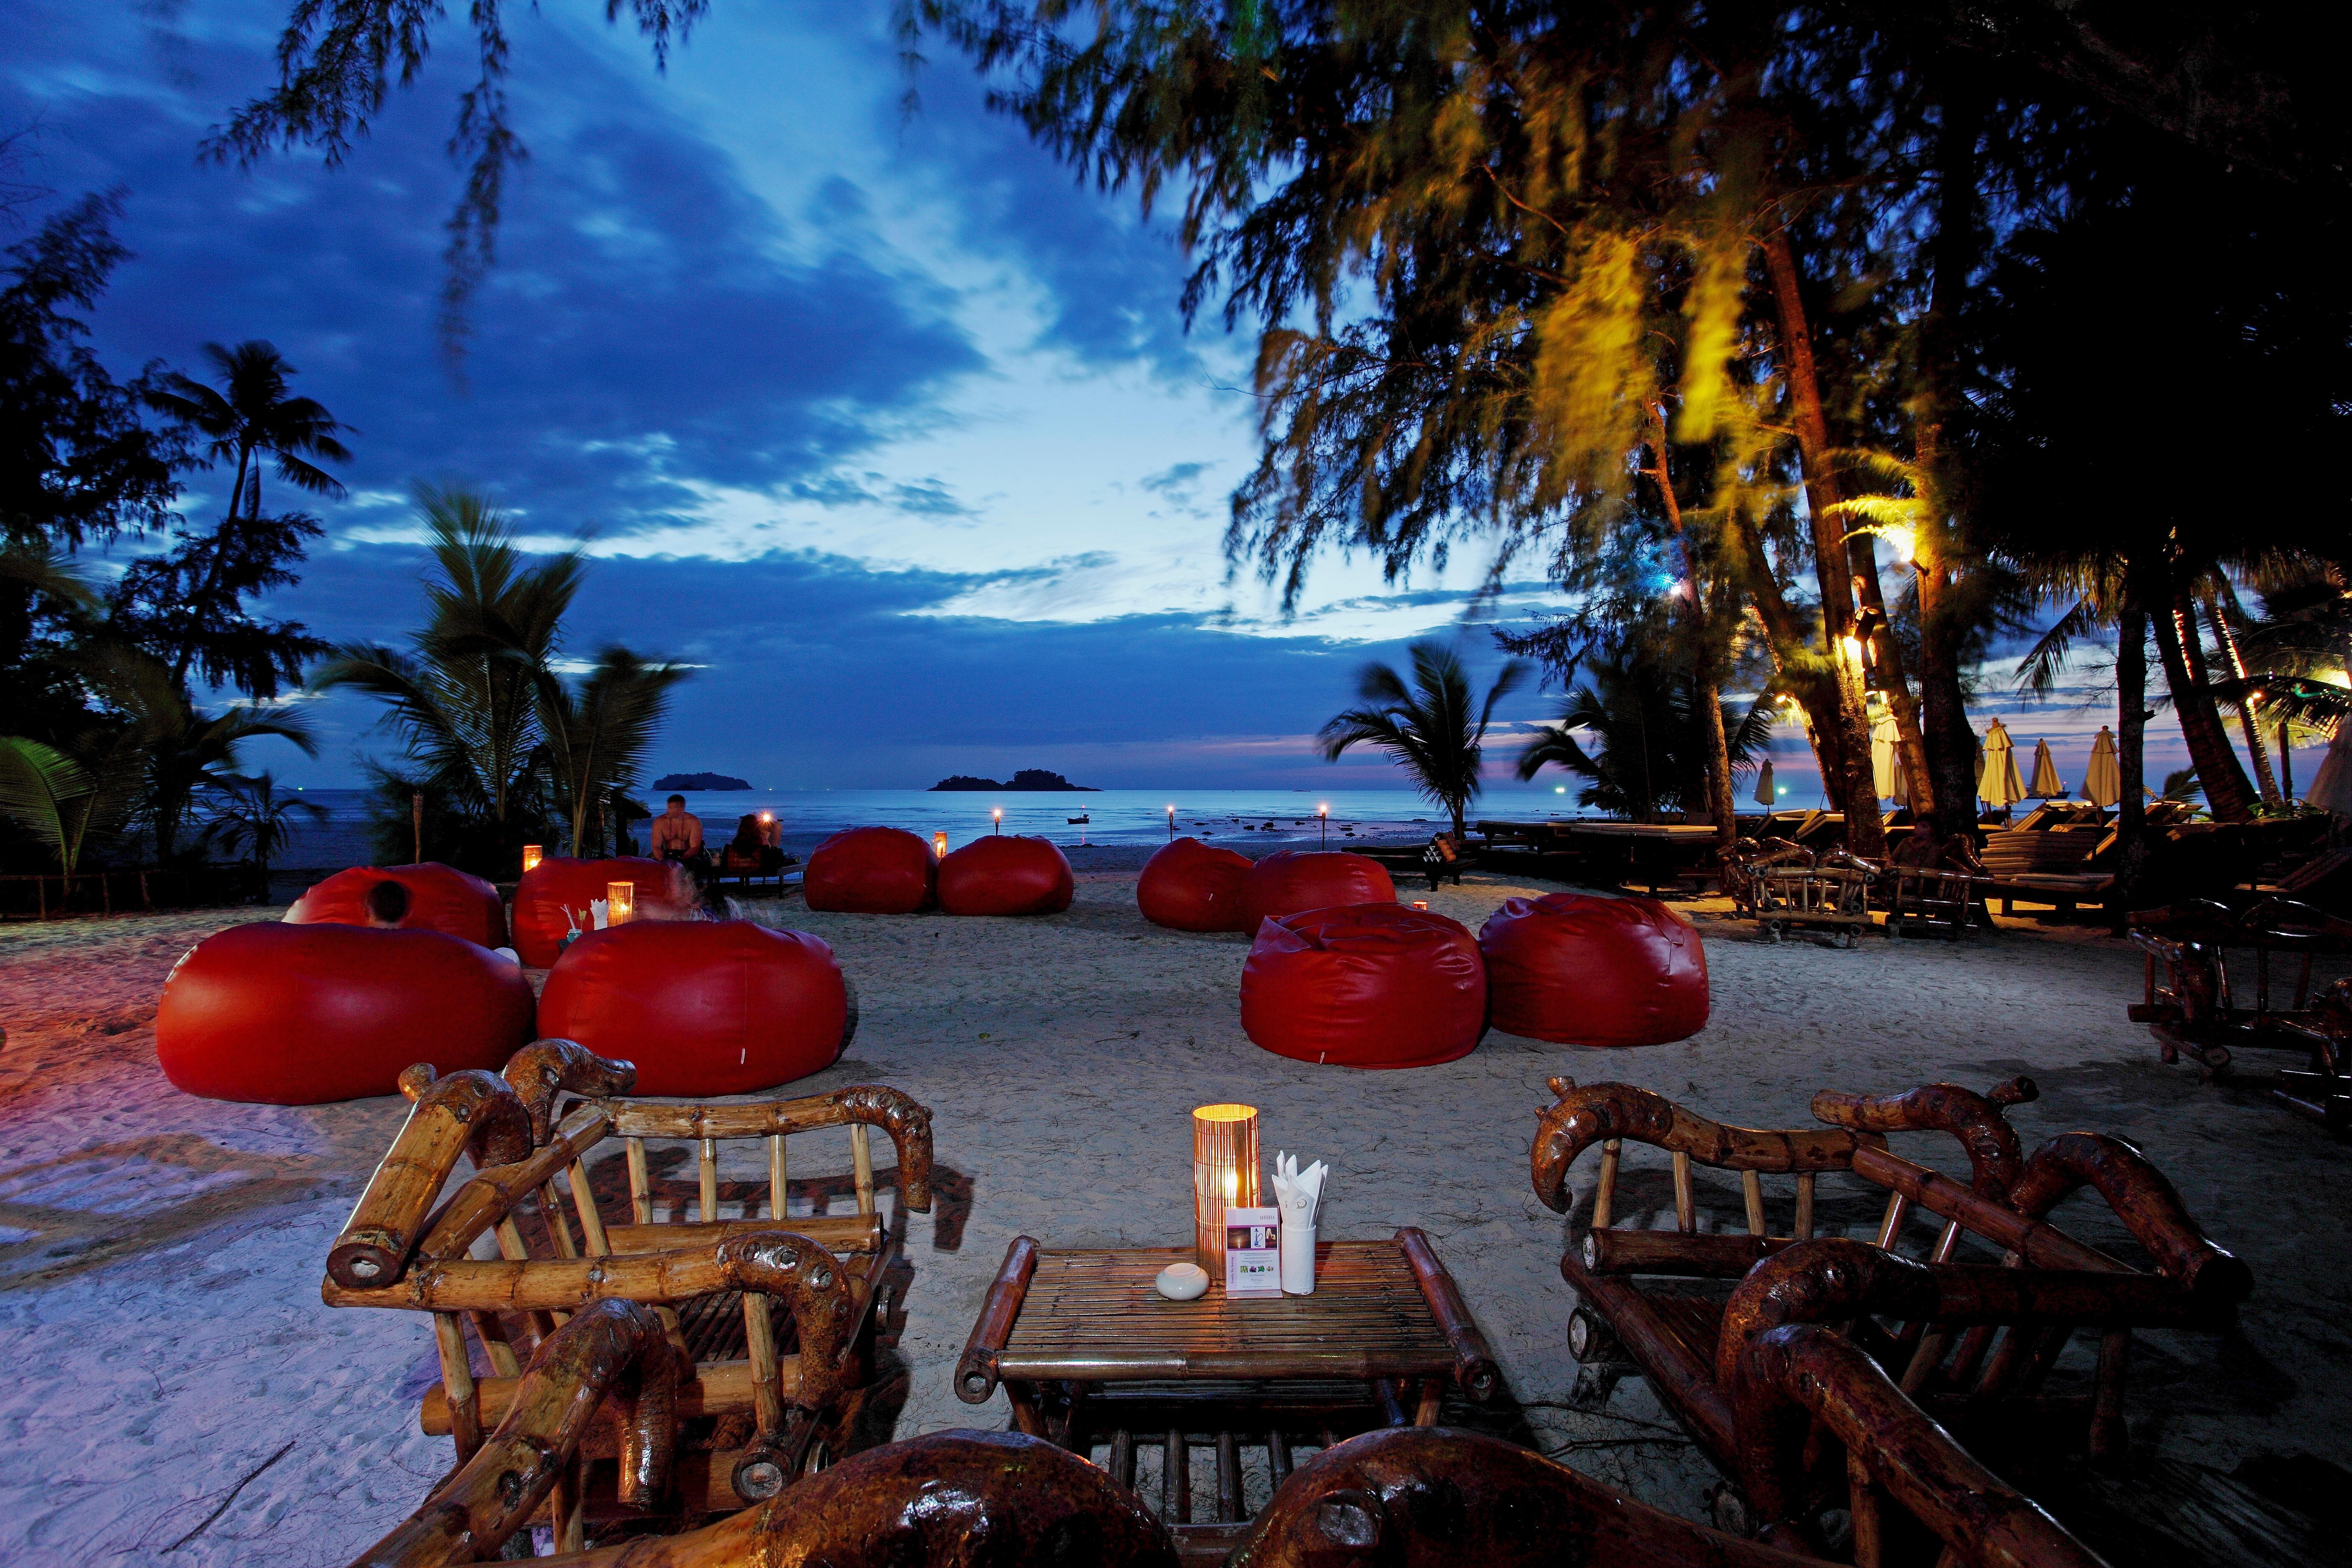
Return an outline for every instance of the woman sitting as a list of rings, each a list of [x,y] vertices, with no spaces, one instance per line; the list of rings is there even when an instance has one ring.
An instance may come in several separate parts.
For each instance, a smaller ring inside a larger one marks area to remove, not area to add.
[[[772,829],[772,817],[768,814],[747,814],[740,818],[736,834],[726,848],[726,870],[754,869],[761,875],[775,874],[786,862]]]

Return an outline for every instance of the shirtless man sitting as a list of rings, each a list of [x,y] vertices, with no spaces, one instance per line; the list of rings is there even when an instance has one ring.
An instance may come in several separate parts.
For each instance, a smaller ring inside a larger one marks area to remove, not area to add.
[[[699,819],[685,810],[685,798],[677,794],[667,797],[666,813],[650,820],[650,839],[652,855],[656,859],[697,862],[703,858],[704,847],[703,829]]]

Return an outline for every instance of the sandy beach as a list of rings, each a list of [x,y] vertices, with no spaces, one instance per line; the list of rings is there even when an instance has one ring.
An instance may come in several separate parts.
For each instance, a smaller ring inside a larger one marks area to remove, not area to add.
[[[1685,905],[1706,934],[1713,1022],[1687,1043],[1618,1053],[1560,1047],[1496,1034],[1463,1061],[1411,1072],[1369,1073],[1293,1063],[1255,1049],[1240,1031],[1234,993],[1246,940],[1154,929],[1134,908],[1134,848],[1078,853],[1078,901],[1065,915],[1026,920],[811,914],[793,897],[746,912],[830,941],[856,989],[861,1021],[842,1061],[782,1095],[866,1080],[898,1085],[934,1110],[941,1201],[907,1225],[913,1279],[898,1349],[897,1435],[1005,1422],[1005,1406],[960,1404],[948,1373],[1006,1244],[1021,1234],[1067,1246],[1176,1245],[1189,1237],[1189,1108],[1227,1099],[1260,1106],[1264,1144],[1331,1163],[1325,1237],[1379,1237],[1406,1224],[1427,1231],[1500,1357],[1512,1402],[1544,1449],[1651,1502],[1696,1517],[1711,1475],[1637,1379],[1621,1383],[1601,1410],[1573,1410],[1559,1250],[1576,1226],[1539,1205],[1527,1182],[1527,1140],[1549,1075],[1635,1082],[1737,1123],[1801,1126],[1817,1087],[1892,1091],[1943,1079],[1977,1088],[2028,1073],[2042,1096],[2011,1114],[2026,1142],[2082,1127],[2139,1141],[2215,1237],[2247,1258],[2258,1288],[2231,1335],[2143,1334],[2129,1419],[2141,1451],[2227,1468],[2256,1454],[2305,1454],[2352,1467],[2352,1326],[2340,1251],[2345,1149],[2248,1091],[2201,1086],[2124,1016],[2141,985],[2138,954],[2103,935],[2004,921],[2000,935],[1963,945],[1871,941],[1856,952],[1759,942],[1717,900]],[[173,1091],[155,1065],[154,1000],[173,963],[208,931],[278,912],[256,909],[8,926],[0,940],[0,1346],[16,1370],[0,1393],[0,1560],[12,1563],[317,1564],[342,1562],[411,1509],[448,1463],[448,1442],[417,1434],[415,1403],[434,1376],[429,1329],[421,1316],[325,1309],[317,1289],[326,1247],[405,1109],[395,1098],[295,1110],[203,1101]],[[1549,890],[1474,874],[1429,901],[1474,928],[1506,897]],[[1667,1207],[1664,1173],[1636,1154],[1622,1204]],[[1835,1225],[1867,1227],[1877,1206],[1824,1185],[1823,1212]],[[1701,1185],[1710,1229],[1738,1226],[1737,1188]],[[2092,1241],[2126,1246],[2078,1199],[2059,1215]],[[1903,1151],[1954,1170],[1957,1150],[1914,1137]]]

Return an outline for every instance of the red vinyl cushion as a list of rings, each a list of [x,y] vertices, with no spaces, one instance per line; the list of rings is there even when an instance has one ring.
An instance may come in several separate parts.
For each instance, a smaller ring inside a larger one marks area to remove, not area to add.
[[[1259,926],[1241,982],[1241,1018],[1245,1034],[1263,1049],[1297,1059],[1366,1068],[1406,1068],[1451,1061],[1471,1052],[1484,1030],[1487,983],[1476,942],[1465,927],[1444,916],[1398,906],[1391,902],[1314,910]]]
[[[1137,884],[1138,905],[1147,921],[1164,927],[1191,931],[1238,931],[1253,929],[1245,924],[1240,897],[1241,884],[1253,867],[1251,860],[1233,850],[1206,846],[1190,836],[1176,838],[1149,858]]]
[[[947,855],[937,866],[937,895],[940,909],[951,915],[1025,915],[1058,912],[1069,909],[1075,893],[1072,869],[1059,848],[1043,837],[992,835],[978,838]]]
[[[830,911],[902,914],[919,912],[930,905],[938,865],[928,843],[914,833],[892,827],[871,826],[847,829],[830,837],[811,853],[803,876],[803,898],[809,909]]]
[[[482,879],[436,862],[388,868],[352,868],[323,879],[299,898],[284,918],[288,923],[336,923],[368,926],[367,896],[377,883],[387,880],[399,882],[409,893],[410,908],[398,928],[437,931],[489,948],[507,945],[507,924],[503,904],[494,885]]]
[[[513,944],[525,964],[537,969],[553,965],[573,924],[583,932],[593,929],[590,902],[605,899],[609,882],[625,880],[634,884],[636,916],[677,920],[690,914],[698,902],[690,879],[682,865],[634,856],[597,859],[546,858],[520,879],[511,914]]]
[[[1263,920],[1283,918],[1309,910],[1394,901],[1394,885],[1384,867],[1365,857],[1342,851],[1277,851],[1257,861],[1243,881],[1240,895],[1243,915],[1241,930],[1255,932]]]
[[[1701,935],[1681,914],[1654,899],[1603,897],[1563,891],[1536,899],[1515,898],[1505,902],[1482,926],[1479,941],[1486,960],[1494,1026],[1508,1033],[1563,1044],[1604,1047],[1655,1045],[1685,1039],[1705,1026],[1709,1015],[1709,987]]]
[[[368,929],[336,923],[294,924],[274,921],[232,927],[210,936],[183,957],[165,981],[156,1023],[158,1057],[167,1079],[184,1092],[217,1100],[299,1105],[396,1093],[398,1073],[415,1062],[429,1062],[442,1074],[470,1068],[498,1069],[534,1035],[531,989],[520,966],[478,944],[435,931]]]
[[[549,976],[540,1002],[541,1035],[570,1039],[600,1055],[631,1060],[637,1068],[635,1093],[658,1096],[701,1096],[752,1092],[803,1077],[834,1063],[844,1047],[848,1015],[847,988],[829,944],[815,937],[741,921],[633,922],[584,935],[567,948]]]

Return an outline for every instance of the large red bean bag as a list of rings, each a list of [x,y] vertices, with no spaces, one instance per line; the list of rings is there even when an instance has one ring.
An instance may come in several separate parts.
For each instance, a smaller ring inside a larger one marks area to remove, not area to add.
[[[896,828],[875,826],[846,829],[831,837],[812,852],[803,873],[803,894],[809,909],[830,911],[901,914],[919,912],[931,902],[938,863],[926,841],[913,833]]]
[[[335,923],[366,926],[371,921],[365,900],[376,884],[388,880],[400,883],[410,895],[409,911],[397,927],[437,931],[489,948],[507,945],[507,924],[503,904],[494,885],[482,879],[436,862],[388,868],[352,868],[325,879],[299,898],[283,919],[289,923]]]
[[[1447,1062],[1471,1052],[1484,1030],[1487,984],[1477,944],[1465,927],[1445,917],[1389,902],[1314,910],[1260,925],[1240,984],[1243,1029],[1255,1044],[1276,1054],[1303,1060],[1367,1068],[1404,1068]]]
[[[1655,1045],[1685,1039],[1705,1026],[1709,1015],[1709,985],[1700,934],[1683,916],[1654,899],[1597,896],[1563,891],[1535,899],[1507,900],[1485,923],[1478,939],[1486,962],[1494,1026],[1505,1032],[1558,1043],[1606,1047]]]
[[[511,922],[514,946],[525,965],[546,969],[554,963],[571,930],[593,930],[591,901],[606,900],[608,883],[627,880],[635,886],[635,919],[681,920],[692,912],[697,900],[692,883],[682,864],[635,857],[594,859],[548,858],[522,877],[515,897]]]
[[[1310,910],[1395,901],[1394,885],[1383,866],[1365,857],[1342,851],[1277,851],[1257,861],[1244,879],[1240,891],[1244,931],[1255,932],[1264,919],[1278,919]]]
[[[497,1069],[533,1037],[533,995],[520,966],[476,943],[435,931],[369,929],[336,923],[264,922],[233,927],[207,938],[181,959],[165,982],[156,1023],[158,1056],[168,1080],[186,1093],[219,1100],[294,1105],[393,1094],[402,1069],[422,1060],[444,1073],[471,1068]]]
[[[1145,919],[1158,925],[1190,931],[1235,931],[1247,930],[1240,898],[1241,884],[1253,867],[1250,859],[1230,849],[1212,847],[1189,836],[1175,839],[1149,858],[1137,884],[1137,901]]]
[[[1042,837],[992,835],[981,837],[947,855],[937,866],[937,898],[941,910],[952,915],[1024,915],[1055,913],[1069,909],[1074,898],[1074,880],[1071,867],[1059,848]]]
[[[538,1012],[542,1037],[572,1039],[599,1055],[634,1061],[637,1069],[635,1092],[647,1095],[704,1096],[751,1092],[802,1078],[834,1063],[844,1047],[848,1015],[846,985],[830,946],[817,937],[739,921],[631,923],[585,934],[566,949],[548,977]]]

